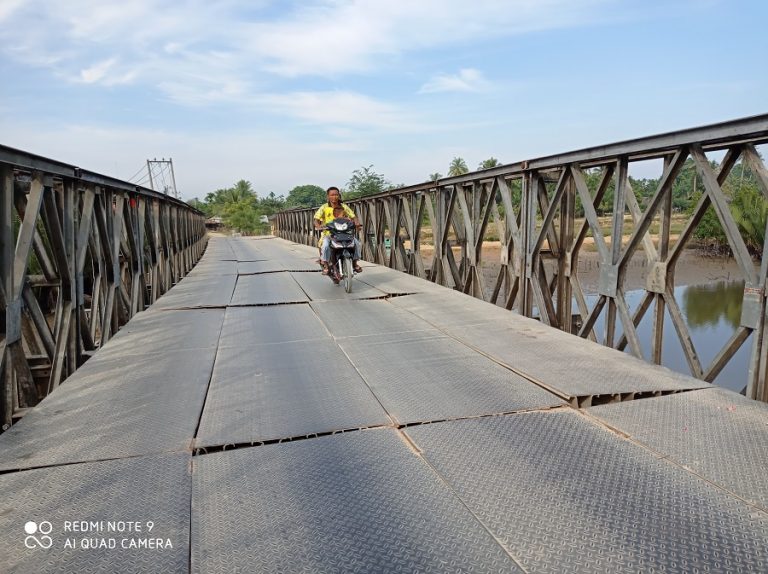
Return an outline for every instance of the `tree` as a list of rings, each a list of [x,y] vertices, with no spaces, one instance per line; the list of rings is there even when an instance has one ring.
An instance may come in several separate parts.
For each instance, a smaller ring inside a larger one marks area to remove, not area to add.
[[[488,158],[488,159],[481,161],[478,167],[479,170],[488,169],[501,165],[498,159],[492,157]]]
[[[315,207],[324,203],[326,199],[326,192],[322,187],[315,185],[300,185],[293,188],[288,194],[286,201],[286,207]]]
[[[429,180],[434,182],[439,180],[439,179],[443,177],[441,173],[436,172],[429,175]]]
[[[347,199],[352,199],[381,193],[390,188],[391,184],[383,175],[378,173],[373,169],[373,165],[358,169],[353,172],[352,176],[347,184],[347,192],[344,197]]]
[[[465,174],[469,172],[467,165],[465,160],[459,157],[454,157],[450,164],[448,174],[449,177],[457,176]]]

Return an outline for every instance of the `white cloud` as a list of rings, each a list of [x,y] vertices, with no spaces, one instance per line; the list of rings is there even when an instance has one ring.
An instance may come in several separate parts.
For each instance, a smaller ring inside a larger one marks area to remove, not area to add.
[[[26,63],[37,63],[54,68],[63,77],[79,77],[78,71],[89,68],[93,53],[118,54],[126,69],[140,70],[141,80],[153,86],[163,81],[181,83],[189,65],[196,61],[198,73],[254,78],[262,74],[280,77],[329,76],[378,70],[413,51],[459,44],[473,39],[516,34],[542,29],[579,26],[605,17],[602,7],[615,4],[618,0],[477,0],[471,3],[460,0],[355,0],[318,0],[294,3],[230,1],[213,3],[202,0],[182,0],[171,4],[157,0],[133,0],[129,2],[78,0],[52,3],[46,0],[30,0],[22,4],[14,1],[0,9],[0,52]],[[212,54],[227,54],[227,58],[214,58]]]
[[[479,92],[489,88],[489,83],[480,71],[472,68],[460,69],[459,74],[449,75],[437,75],[432,78],[420,88],[419,93],[452,92]]]

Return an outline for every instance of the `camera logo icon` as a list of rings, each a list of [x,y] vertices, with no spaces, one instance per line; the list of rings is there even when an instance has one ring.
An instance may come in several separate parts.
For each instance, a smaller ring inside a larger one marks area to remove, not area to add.
[[[50,534],[52,530],[52,524],[48,521],[41,521],[39,524],[33,521],[28,521],[24,526],[25,533],[27,534],[24,541],[25,547],[29,549],[39,548],[46,549],[50,549],[53,543],[52,538],[47,534]]]

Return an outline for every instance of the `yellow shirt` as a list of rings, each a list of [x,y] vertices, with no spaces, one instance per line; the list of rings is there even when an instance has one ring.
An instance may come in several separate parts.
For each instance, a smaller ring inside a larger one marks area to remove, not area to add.
[[[320,220],[323,225],[325,225],[335,219],[333,212],[334,212],[334,208],[328,203],[324,203],[315,213],[313,219]],[[350,219],[354,219],[356,216],[353,210],[342,202],[341,206],[344,211],[344,215]],[[320,240],[321,244],[324,236],[331,234],[328,230],[323,230]]]

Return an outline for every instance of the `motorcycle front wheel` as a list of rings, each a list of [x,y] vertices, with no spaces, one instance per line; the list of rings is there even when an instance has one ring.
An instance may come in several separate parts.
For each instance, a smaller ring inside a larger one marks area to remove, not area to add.
[[[345,291],[350,294],[352,290],[352,281],[353,271],[352,260],[349,258],[343,258],[343,274]]]

